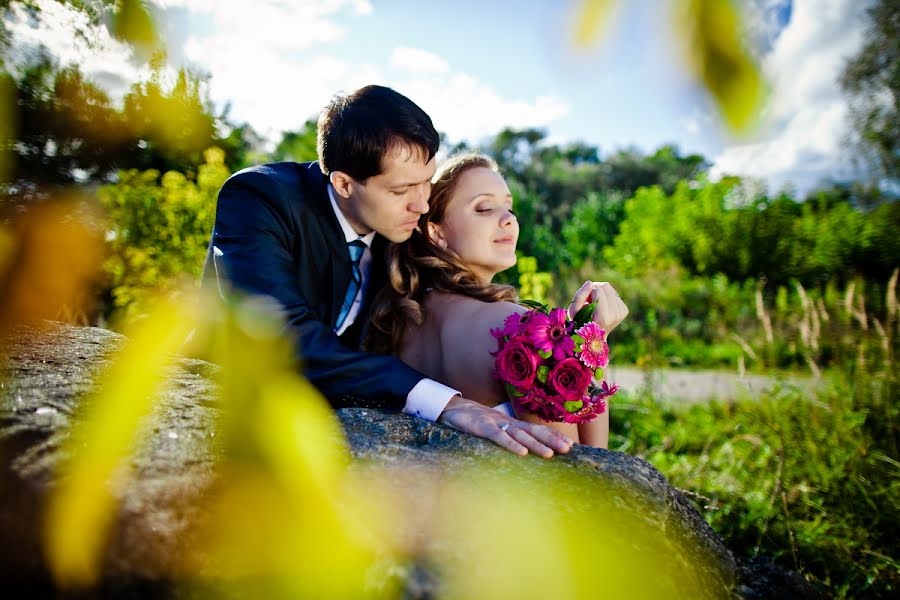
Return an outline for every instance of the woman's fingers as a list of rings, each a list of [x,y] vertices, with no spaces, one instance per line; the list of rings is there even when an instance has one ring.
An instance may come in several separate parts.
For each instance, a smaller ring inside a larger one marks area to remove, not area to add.
[[[604,286],[609,286],[604,281],[594,285],[591,294],[591,302],[596,302],[596,307],[592,317],[593,321],[605,329],[608,329],[611,322],[611,316],[609,302],[604,291]]]
[[[595,283],[591,295],[591,301],[596,302],[597,306],[593,316],[593,321],[606,330],[607,334],[622,322],[628,314],[627,308],[611,284],[607,282],[600,282]]]
[[[576,292],[572,302],[567,309],[569,319],[573,319],[577,313],[584,305],[588,303],[588,300],[592,292],[592,282],[587,281]]]

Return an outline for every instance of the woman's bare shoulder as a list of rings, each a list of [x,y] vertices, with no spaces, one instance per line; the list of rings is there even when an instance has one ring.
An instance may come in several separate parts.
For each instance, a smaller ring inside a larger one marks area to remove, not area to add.
[[[512,302],[505,301],[487,302],[463,296],[458,296],[452,300],[452,303],[446,305],[446,318],[444,322],[444,327],[456,330],[471,330],[475,326],[488,327],[488,328],[501,326],[503,322],[510,314],[525,312],[527,308]]]
[[[443,320],[440,336],[444,369],[448,384],[462,391],[467,397],[492,406],[505,400],[505,393],[493,377],[494,353],[497,349],[497,340],[491,333],[491,329],[502,327],[505,320],[509,315],[527,309],[512,302],[486,302],[469,298],[461,298],[445,305],[447,319]]]

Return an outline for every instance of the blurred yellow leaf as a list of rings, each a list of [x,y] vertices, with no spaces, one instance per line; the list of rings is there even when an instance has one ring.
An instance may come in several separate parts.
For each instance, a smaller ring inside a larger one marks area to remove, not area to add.
[[[742,40],[741,17],[734,3],[730,0],[682,0],[680,21],[688,51],[689,64],[714,98],[727,124],[735,131],[745,131],[754,124],[763,105],[767,93],[765,83],[758,68]]]
[[[16,219],[4,236],[5,240],[0,250],[5,256],[0,262],[0,266],[6,265],[0,272],[0,333],[18,323],[35,323],[45,319],[58,319],[65,314],[77,315],[91,303],[92,288],[100,272],[102,257],[102,243],[98,235],[83,223],[92,217],[78,213],[74,203],[51,202],[29,208],[28,212]]]
[[[608,22],[612,8],[615,3],[614,0],[578,0],[575,11],[573,27],[573,38],[576,48],[583,50],[597,43],[601,37]]]
[[[114,14],[112,31],[114,36],[121,40],[131,44],[139,50],[149,51],[159,47],[160,42],[154,21],[144,2],[140,0],[118,0],[116,13]]]
[[[368,567],[373,561],[370,541],[360,527],[365,499],[346,495],[345,479],[350,456],[338,419],[322,395],[298,373],[289,342],[285,341],[277,308],[266,299],[231,299],[224,311],[219,312],[215,325],[197,337],[192,344],[207,347],[212,358],[222,366],[220,380],[222,417],[216,437],[221,459],[219,481],[206,497],[208,515],[192,535],[190,559],[197,558],[199,563],[185,567],[203,577],[226,578],[230,594],[236,589],[257,597],[360,597]]]
[[[574,474],[558,464],[533,461],[535,465],[521,465],[532,473],[524,478],[511,471],[484,464],[460,474],[448,482],[434,520],[440,524],[435,536],[441,541],[433,560],[447,573],[446,598],[490,598],[495,599],[533,597],[584,599],[605,598],[659,598],[663,597],[716,598],[724,594],[721,583],[708,575],[716,570],[691,551],[691,541],[676,538],[652,515],[641,514],[648,507],[633,493],[605,481]]]
[[[128,340],[99,379],[94,392],[85,402],[84,409],[73,426],[65,454],[71,457],[58,474],[59,485],[53,491],[48,503],[45,535],[48,558],[53,573],[60,585],[77,587],[93,583],[97,577],[108,532],[116,512],[114,488],[122,483],[125,472],[123,462],[134,444],[142,420],[151,410],[154,397],[165,384],[164,371],[196,322],[196,304],[188,302],[162,302],[149,317],[127,332]]]

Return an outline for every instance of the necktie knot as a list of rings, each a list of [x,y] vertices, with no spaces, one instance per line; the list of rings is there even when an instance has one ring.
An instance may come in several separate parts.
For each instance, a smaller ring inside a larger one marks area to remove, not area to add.
[[[348,243],[348,246],[350,257],[355,266],[358,266],[365,250],[366,246],[362,241],[358,240],[353,241]]]

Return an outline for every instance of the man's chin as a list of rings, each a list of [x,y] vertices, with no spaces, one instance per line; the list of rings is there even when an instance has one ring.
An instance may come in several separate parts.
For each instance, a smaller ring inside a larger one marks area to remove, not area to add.
[[[383,235],[390,241],[394,243],[402,243],[410,239],[412,235],[414,230],[408,230],[405,229],[401,230],[397,230],[388,234]]]

